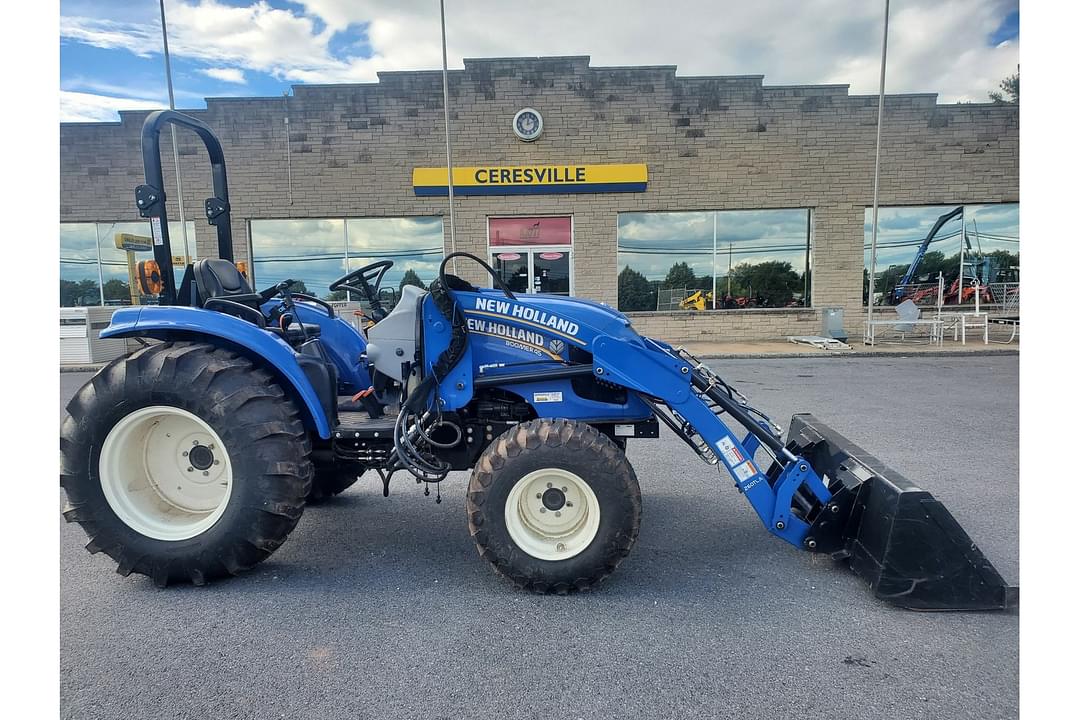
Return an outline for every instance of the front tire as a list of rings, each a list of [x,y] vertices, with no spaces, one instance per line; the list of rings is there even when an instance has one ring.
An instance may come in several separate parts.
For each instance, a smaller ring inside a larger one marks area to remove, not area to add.
[[[637,478],[624,453],[611,440],[588,424],[567,420],[538,419],[515,426],[496,439],[481,456],[474,469],[467,496],[469,530],[480,555],[517,586],[537,592],[562,594],[590,589],[613,572],[634,545],[640,528],[641,498]]]
[[[104,552],[116,561],[119,574],[140,573],[151,577],[160,587],[176,581],[204,582],[251,568],[278,548],[299,521],[311,483],[310,442],[296,407],[271,375],[240,355],[205,343],[158,343],[108,364],[74,395],[61,429],[61,484],[68,498],[63,517],[80,524],[89,537],[88,551]]]

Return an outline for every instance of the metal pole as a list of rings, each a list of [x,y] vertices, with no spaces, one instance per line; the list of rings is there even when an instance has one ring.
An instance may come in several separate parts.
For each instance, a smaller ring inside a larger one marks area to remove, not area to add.
[[[959,276],[957,301],[958,311],[963,302],[963,290],[965,286],[964,268],[965,264],[965,251],[967,239],[966,234],[966,226],[964,214],[961,211],[961,226],[960,241],[959,245],[960,249]]]
[[[345,272],[348,273],[352,271],[351,262],[349,252],[349,248],[348,225],[347,218],[343,218],[344,244]],[[351,301],[351,291],[346,290],[346,301]]]
[[[730,296],[731,295],[732,265],[732,256],[733,244],[729,241],[729,259],[727,277],[727,295]]]
[[[456,252],[456,234],[454,208],[454,193],[452,147],[449,105],[447,53],[444,0],[440,0],[440,11],[442,42],[443,72],[444,116],[446,138],[446,148],[448,179],[448,193],[450,228],[450,237],[451,253]],[[452,261],[452,267],[455,274],[457,274],[456,256]]]
[[[284,122],[286,143],[285,143],[287,167],[287,177],[288,203],[291,207],[293,203],[293,189],[291,159],[291,145],[288,109],[288,92],[283,92]],[[347,295],[351,296],[347,290]]]
[[[97,260],[97,267],[99,283],[99,297],[100,305],[104,307],[105,303],[103,290],[104,284],[100,243],[100,232],[98,223],[94,223],[95,231],[95,245]]]
[[[712,309],[716,310],[716,294],[717,286],[716,282],[717,264],[717,212],[713,211],[713,237],[712,260]]]
[[[809,307],[810,289],[810,284],[811,280],[810,273],[810,260],[812,232],[812,210],[807,210],[806,248],[804,267],[804,283],[803,306]]]
[[[867,334],[872,338],[872,328],[876,263],[880,167],[881,141],[883,118],[888,30],[889,6],[889,0],[885,0],[885,10],[879,88],[878,116],[877,121],[874,178],[872,222],[872,233],[868,296]]]
[[[178,198],[179,219],[181,227],[184,251],[184,261],[185,267],[191,260],[183,203],[183,194],[176,128],[175,124],[170,123],[171,134],[175,167]],[[160,10],[166,75],[170,110],[175,110],[175,103],[171,72],[170,54],[169,53],[164,0],[160,0]],[[171,273],[172,268],[168,268]],[[162,272],[166,271],[163,267]]]

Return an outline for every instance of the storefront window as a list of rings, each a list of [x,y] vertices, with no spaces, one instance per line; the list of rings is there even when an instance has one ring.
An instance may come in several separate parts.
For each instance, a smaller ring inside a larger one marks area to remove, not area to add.
[[[427,288],[437,276],[439,265],[443,257],[443,223],[440,217],[422,217],[418,218],[384,218],[350,219],[346,221],[347,227],[349,266],[352,270],[383,260],[393,260],[395,264],[383,278],[382,289],[392,288],[397,295],[405,284]]]
[[[138,262],[153,259],[152,244],[149,221],[107,223],[60,223],[60,305],[65,306],[153,304],[157,297],[142,295],[133,283]],[[180,250],[174,258],[173,272],[177,285],[181,282],[185,264],[182,256],[183,250],[180,222],[169,222],[169,230],[174,252]],[[195,222],[187,222],[190,249],[194,256],[195,244]]]
[[[252,220],[250,225],[253,262],[254,282],[258,288],[265,288],[288,279],[297,281],[292,290],[326,298],[329,294],[328,285],[346,272],[347,264],[345,250],[344,219],[286,219],[282,220]]]
[[[67,307],[97,305],[101,305],[100,280],[98,270],[96,229],[94,223],[65,223],[60,225],[60,306]]]
[[[348,271],[386,258],[396,263],[383,279],[383,288],[392,288],[396,293],[404,283],[426,286],[435,278],[443,253],[443,223],[440,217],[415,218],[313,219],[251,220],[251,235],[254,281],[261,288],[288,279],[299,281],[294,290],[331,300],[349,300],[345,291],[330,292],[329,285]]]
[[[810,210],[803,209],[641,213],[620,213],[618,220],[618,307],[623,311],[696,309],[700,310],[769,307],[794,307],[810,305]]]
[[[921,305],[952,305],[973,303],[976,283],[980,286],[980,297],[983,302],[999,303],[1019,285],[1019,204],[957,205],[879,208],[874,297],[875,305],[894,305],[907,299]],[[868,300],[873,216],[871,208],[866,208],[864,220],[864,254],[863,301]]]

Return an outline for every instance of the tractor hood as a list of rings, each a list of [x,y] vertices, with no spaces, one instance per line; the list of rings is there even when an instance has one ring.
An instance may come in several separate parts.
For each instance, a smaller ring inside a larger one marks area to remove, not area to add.
[[[624,315],[604,304],[565,296],[522,293],[513,297],[497,289],[451,290],[456,306],[454,323],[449,323],[432,295],[426,296],[423,306],[423,359],[439,378],[439,403],[447,410],[459,409],[474,399],[474,383],[481,379],[490,386],[501,378],[514,376],[502,390],[522,396],[529,403],[543,403],[543,412],[559,417],[637,419],[650,417],[650,409],[633,394],[624,395],[619,402],[580,396],[570,378],[556,376],[570,367],[583,368],[587,375],[597,350],[623,345],[647,352],[647,340],[638,335]],[[464,334],[456,330],[463,319]]]

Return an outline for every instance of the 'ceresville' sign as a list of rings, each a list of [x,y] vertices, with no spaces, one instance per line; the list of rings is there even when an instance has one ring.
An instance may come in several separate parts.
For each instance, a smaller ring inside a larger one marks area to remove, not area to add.
[[[578,193],[642,192],[646,190],[648,176],[646,164],[606,164],[602,165],[544,165],[455,167],[453,174],[455,196]],[[444,196],[448,195],[447,180],[447,168],[413,168],[413,185],[416,196]]]

